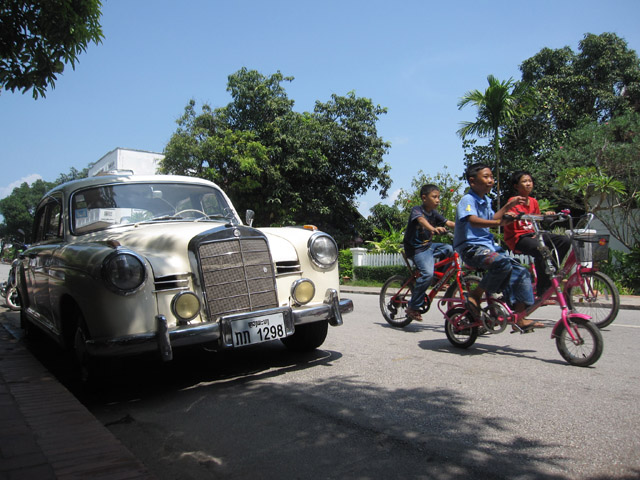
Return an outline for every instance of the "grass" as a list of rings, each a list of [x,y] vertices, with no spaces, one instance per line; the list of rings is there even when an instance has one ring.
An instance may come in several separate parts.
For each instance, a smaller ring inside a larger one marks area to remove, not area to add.
[[[371,280],[350,280],[345,282],[341,282],[342,285],[356,286],[363,287],[382,287],[384,282],[380,282]]]

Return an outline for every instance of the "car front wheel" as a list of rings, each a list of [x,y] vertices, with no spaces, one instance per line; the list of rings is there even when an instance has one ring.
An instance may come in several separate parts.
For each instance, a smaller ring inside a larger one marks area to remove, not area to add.
[[[281,340],[287,348],[293,351],[311,351],[321,346],[326,338],[328,330],[328,320],[295,326],[295,334]]]

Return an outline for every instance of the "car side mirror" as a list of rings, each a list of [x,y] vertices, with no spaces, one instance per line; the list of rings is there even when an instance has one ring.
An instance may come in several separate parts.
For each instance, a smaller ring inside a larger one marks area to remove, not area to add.
[[[245,223],[250,226],[252,226],[255,214],[255,212],[254,211],[249,209],[249,210],[246,211]]]

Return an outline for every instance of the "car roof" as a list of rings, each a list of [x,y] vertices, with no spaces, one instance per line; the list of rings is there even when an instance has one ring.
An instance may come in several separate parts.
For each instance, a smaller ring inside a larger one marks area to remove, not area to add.
[[[45,194],[45,198],[59,191],[69,194],[79,189],[94,186],[117,184],[136,183],[186,183],[212,186],[221,190],[215,183],[201,178],[177,175],[139,175],[117,174],[111,175],[101,175],[74,180],[62,184],[55,187]]]

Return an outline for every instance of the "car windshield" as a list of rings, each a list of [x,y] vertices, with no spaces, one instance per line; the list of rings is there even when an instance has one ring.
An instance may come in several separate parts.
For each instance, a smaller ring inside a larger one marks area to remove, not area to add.
[[[157,183],[131,183],[87,188],[74,193],[71,200],[71,213],[72,230],[74,234],[82,234],[120,225],[148,222],[171,221],[205,221],[209,220],[237,222],[233,210],[221,192],[215,188],[204,185]]]

